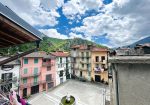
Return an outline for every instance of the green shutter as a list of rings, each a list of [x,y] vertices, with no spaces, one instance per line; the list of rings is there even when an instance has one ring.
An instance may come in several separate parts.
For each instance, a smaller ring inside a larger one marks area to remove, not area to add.
[[[28,64],[28,59],[26,57],[24,60],[24,64]]]
[[[34,58],[34,62],[35,64],[38,63],[38,58]]]
[[[27,78],[24,78],[23,80],[23,84],[26,84],[27,82]]]
[[[27,74],[28,73],[28,69],[26,67],[24,70],[24,74]]]
[[[34,73],[35,75],[38,74],[38,68],[36,68],[38,67],[34,68]]]
[[[38,77],[34,77],[34,85],[37,85],[38,83]]]

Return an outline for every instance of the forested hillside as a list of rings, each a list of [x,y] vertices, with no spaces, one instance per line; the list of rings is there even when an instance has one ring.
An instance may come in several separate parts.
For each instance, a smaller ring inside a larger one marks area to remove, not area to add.
[[[49,52],[60,50],[65,51],[69,51],[71,46],[74,45],[78,45],[83,44],[87,45],[88,44],[93,44],[97,46],[98,47],[106,47],[92,42],[90,41],[84,40],[79,38],[69,39],[60,39],[47,37],[43,37],[43,39],[40,44],[40,51],[44,51]],[[33,43],[29,43],[21,45],[20,45],[13,47],[6,48],[4,49],[0,49],[1,56],[2,55],[10,55],[14,54],[18,52],[22,52],[27,51],[35,47],[35,44]]]

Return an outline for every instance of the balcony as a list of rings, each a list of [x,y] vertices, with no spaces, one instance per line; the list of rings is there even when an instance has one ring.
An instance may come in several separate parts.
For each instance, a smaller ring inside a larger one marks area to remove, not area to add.
[[[20,88],[26,88],[38,85],[46,83],[49,83],[55,81],[52,79],[50,80],[45,80],[34,82],[28,83],[24,83],[26,84],[20,83],[19,87],[20,85]]]
[[[28,73],[26,74],[24,74],[22,70],[21,74],[21,78],[25,78],[37,76],[41,75],[41,71],[42,70],[38,69],[38,72],[34,73],[34,68],[30,68],[29,70],[28,68]]]
[[[89,64],[90,62],[90,60],[86,60],[82,61],[81,59],[80,63],[85,64]]]
[[[95,74],[99,74],[103,72],[104,72],[105,69],[103,68],[96,68],[98,67],[94,68],[94,72]]]
[[[80,67],[79,69],[82,71],[88,71],[88,68],[84,68]]]
[[[42,66],[54,66],[54,64],[50,62],[44,62],[43,61]]]
[[[70,60],[66,60],[66,63],[71,63],[71,61]]]
[[[104,60],[102,61],[93,61],[93,63],[98,64],[106,64],[106,61]]]

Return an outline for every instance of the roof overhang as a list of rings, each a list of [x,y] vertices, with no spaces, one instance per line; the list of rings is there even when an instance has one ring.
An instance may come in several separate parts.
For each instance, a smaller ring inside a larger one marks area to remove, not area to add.
[[[2,48],[24,43],[36,41],[41,40],[42,35],[43,34],[39,32],[39,31],[35,29],[30,25],[22,19],[12,11],[12,10],[5,6],[0,3],[0,48]]]

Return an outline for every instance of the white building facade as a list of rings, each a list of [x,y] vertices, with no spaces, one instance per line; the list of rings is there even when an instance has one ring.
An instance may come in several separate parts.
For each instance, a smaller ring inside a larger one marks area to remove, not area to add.
[[[0,66],[0,89],[4,92],[9,92],[11,88],[14,90],[18,91],[19,89],[18,90],[19,86],[19,81],[20,79],[19,74],[20,68],[20,64],[19,60],[15,60],[13,61],[8,63],[4,65]],[[9,57],[0,57],[0,60],[4,60],[5,59]]]
[[[56,69],[56,86],[66,81],[66,80],[71,78],[71,62],[70,58],[69,53],[63,52],[55,52],[51,53],[51,54],[56,57],[56,61],[55,65]]]

